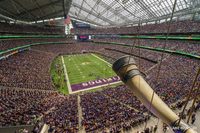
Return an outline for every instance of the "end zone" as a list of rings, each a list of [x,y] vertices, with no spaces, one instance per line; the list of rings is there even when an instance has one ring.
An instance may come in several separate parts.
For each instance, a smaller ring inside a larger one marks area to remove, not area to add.
[[[114,77],[105,78],[91,81],[81,83],[77,84],[75,84],[71,85],[72,93],[76,93],[79,92],[93,89],[102,87],[110,85],[116,84],[121,82],[120,78],[118,76],[114,76]]]

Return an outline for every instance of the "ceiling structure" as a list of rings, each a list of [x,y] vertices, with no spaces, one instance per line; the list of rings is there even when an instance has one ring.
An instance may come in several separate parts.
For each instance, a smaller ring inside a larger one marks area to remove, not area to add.
[[[71,6],[69,13],[69,15],[84,21],[89,22],[96,25],[103,26],[114,26],[127,25],[131,24],[138,23],[139,20],[144,21],[157,20],[161,18],[169,18],[170,15],[172,11],[173,5],[175,0],[73,0]],[[182,15],[182,13],[186,13],[190,11],[200,7],[200,0],[177,0],[176,6],[175,9],[175,15]]]
[[[71,18],[82,21],[99,26],[122,26],[127,25],[136,24],[140,21],[148,22],[163,19],[169,18],[172,11],[173,4],[175,0],[0,0],[0,19],[7,19],[18,20],[28,22],[32,22],[46,20],[53,18],[63,17],[67,12]],[[200,12],[200,0],[177,0],[175,11],[175,16],[181,16],[188,13],[192,14]],[[65,8],[62,7],[64,2]]]
[[[67,14],[69,10],[71,4],[71,0],[0,0],[0,18],[3,19],[8,19],[10,18],[14,20],[18,20],[22,21],[31,22],[35,21],[48,19],[53,18],[62,17],[64,16],[63,3],[65,3],[65,13]]]

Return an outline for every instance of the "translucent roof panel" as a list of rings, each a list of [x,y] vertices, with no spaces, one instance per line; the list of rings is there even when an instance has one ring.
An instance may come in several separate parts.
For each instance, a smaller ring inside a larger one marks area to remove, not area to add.
[[[75,17],[88,22],[101,26],[117,26],[129,24],[138,22],[139,20],[143,20],[147,21],[153,19],[158,19],[159,17],[168,16],[172,13],[173,5],[175,1],[176,0],[72,0],[72,3],[69,14],[73,17]],[[175,8],[175,12],[179,12],[190,8],[191,6],[191,0],[177,0],[176,6]]]

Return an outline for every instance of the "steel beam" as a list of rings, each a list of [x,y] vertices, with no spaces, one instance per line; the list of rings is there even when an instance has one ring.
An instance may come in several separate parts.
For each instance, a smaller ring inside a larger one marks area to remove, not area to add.
[[[40,9],[46,8],[46,7],[59,3],[61,3],[61,0],[58,0],[44,5],[42,5],[40,7]],[[32,12],[33,12],[39,9],[38,8],[37,6],[36,8],[34,8],[27,11]],[[22,16],[26,14],[27,12],[25,10],[24,12],[22,12],[19,14],[16,15]]]
[[[112,25],[116,25],[116,23],[108,19],[103,16],[101,16],[93,12],[91,12],[91,16],[92,15],[99,18],[100,19],[107,22],[108,23]],[[82,6],[82,10],[88,13],[90,13],[90,10],[87,9],[83,7]],[[73,6],[76,7],[80,8],[80,5],[76,4],[77,3],[72,3]]]

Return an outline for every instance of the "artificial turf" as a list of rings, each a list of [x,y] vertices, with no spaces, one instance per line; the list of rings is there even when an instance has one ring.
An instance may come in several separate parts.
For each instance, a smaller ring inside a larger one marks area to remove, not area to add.
[[[98,79],[106,78],[116,76],[116,75],[113,71],[110,64],[107,62],[100,56],[96,54],[78,54],[74,55],[65,55],[63,56],[65,65],[67,70],[67,72],[69,79],[70,84],[76,84],[84,82],[86,82]],[[57,89],[58,87],[58,91],[64,94],[68,94],[67,84],[66,84],[63,66],[61,59],[61,56],[58,56],[53,62],[51,67],[51,71],[52,79]]]

